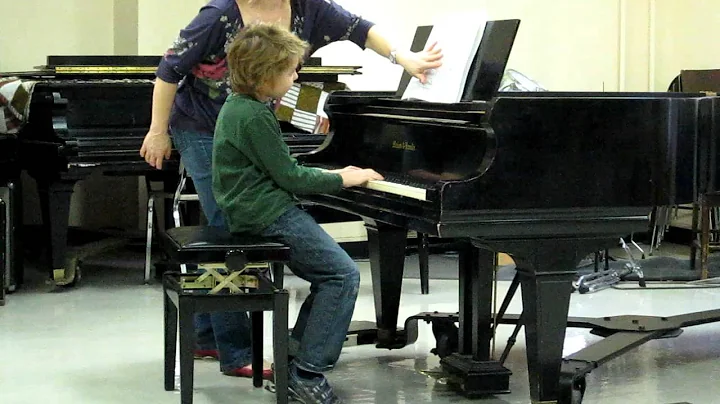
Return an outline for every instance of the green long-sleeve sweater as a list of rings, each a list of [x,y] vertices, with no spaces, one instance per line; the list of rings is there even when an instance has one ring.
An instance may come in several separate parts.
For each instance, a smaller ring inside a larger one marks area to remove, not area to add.
[[[228,97],[220,112],[216,125],[214,139],[212,173],[213,192],[218,205],[225,212],[231,232],[259,232],[272,223],[281,215],[297,202],[295,195],[338,192],[342,187],[342,179],[339,174],[323,172],[317,169],[299,165],[296,159],[290,156],[288,147],[283,140],[279,124],[275,116],[268,106],[249,96],[234,94]]]

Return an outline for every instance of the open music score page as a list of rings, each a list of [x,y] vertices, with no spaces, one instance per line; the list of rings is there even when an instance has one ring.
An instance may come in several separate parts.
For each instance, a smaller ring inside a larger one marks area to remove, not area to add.
[[[443,52],[443,66],[428,72],[428,80],[424,85],[413,76],[401,99],[418,99],[431,102],[452,103],[460,102],[471,65],[475,57],[484,33],[487,17],[483,11],[451,15],[434,24],[425,48],[436,42]]]

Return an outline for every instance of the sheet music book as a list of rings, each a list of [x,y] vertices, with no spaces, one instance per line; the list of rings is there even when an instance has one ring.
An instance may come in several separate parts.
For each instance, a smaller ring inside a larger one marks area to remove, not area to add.
[[[483,12],[473,12],[460,15],[453,15],[433,25],[432,30],[424,48],[436,42],[443,52],[443,66],[427,72],[428,79],[426,84],[422,84],[417,78],[412,77],[401,99],[418,99],[432,102],[455,103],[461,100],[470,69],[476,55],[481,42],[487,21],[487,15]]]

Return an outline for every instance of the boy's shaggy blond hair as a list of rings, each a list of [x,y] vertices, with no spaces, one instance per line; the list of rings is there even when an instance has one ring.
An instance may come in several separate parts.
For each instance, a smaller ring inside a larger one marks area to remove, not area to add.
[[[230,86],[235,93],[257,95],[261,85],[270,84],[290,67],[291,62],[295,57],[299,62],[303,59],[308,48],[309,44],[288,31],[276,25],[261,23],[255,23],[247,26],[241,30],[228,48],[227,58]]]

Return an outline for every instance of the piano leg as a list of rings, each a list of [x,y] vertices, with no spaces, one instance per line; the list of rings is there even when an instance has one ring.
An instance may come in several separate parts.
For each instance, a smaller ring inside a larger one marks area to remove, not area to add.
[[[479,249],[468,243],[459,250],[459,347],[458,352],[442,358],[440,362],[443,368],[450,376],[449,382],[465,396],[475,397],[509,392],[509,379],[512,373],[499,362],[491,359],[490,347],[492,336],[492,289],[493,273],[496,262],[496,253],[489,250]]]
[[[603,238],[573,239],[547,239],[495,242],[497,249],[501,248],[513,256],[520,279],[522,292],[523,312],[521,320],[525,328],[526,346],[531,402],[536,403],[554,403],[567,404],[581,402],[584,391],[584,379],[576,385],[565,385],[561,376],[562,356],[572,290],[572,281],[576,274],[575,268],[582,258],[591,252],[604,249],[617,242]],[[568,389],[575,389],[578,397],[573,398],[574,393]]]
[[[521,284],[523,307],[523,322],[525,329],[526,344],[530,391],[532,402],[555,402],[558,398],[560,372],[572,283],[575,272],[534,272],[520,269],[519,273]]]
[[[376,313],[378,348],[399,349],[406,345],[407,338],[398,335],[397,329],[399,306],[402,285],[407,237],[407,229],[368,220],[366,224],[374,299],[374,304]]]
[[[417,239],[418,245],[418,256],[420,276],[421,288],[421,294],[425,295],[429,293],[429,244],[428,235],[424,233],[418,233]]]
[[[40,198],[44,227],[49,234],[46,234],[50,246],[49,257],[50,278],[54,280],[57,285],[72,285],[76,279],[75,267],[66,268],[66,256],[68,248],[68,227],[71,197],[74,189],[75,181],[38,181],[38,189]]]
[[[23,258],[20,233],[22,217],[22,209],[20,185],[20,180],[16,181],[9,181],[5,187],[0,187],[0,199],[5,204],[2,208],[5,215],[6,222],[4,226],[0,226],[0,230],[4,235],[5,243],[7,250],[4,256],[5,270],[4,275],[5,287],[8,291],[13,292],[24,282],[24,275]]]

